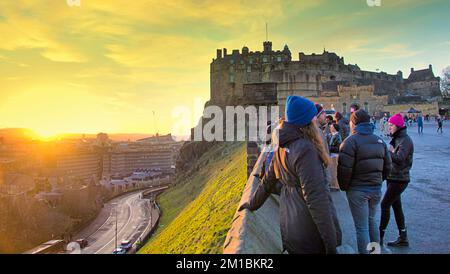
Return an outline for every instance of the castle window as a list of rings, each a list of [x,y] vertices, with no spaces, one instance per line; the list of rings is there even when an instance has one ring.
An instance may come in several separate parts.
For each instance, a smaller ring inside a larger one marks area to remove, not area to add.
[[[282,60],[282,59],[279,55],[277,58],[278,63],[279,62],[283,61]]]
[[[330,75],[330,80],[334,81],[335,79],[336,81],[336,76],[332,75],[331,77]]]
[[[242,60],[241,59],[240,64],[244,64],[244,61]]]
[[[247,72],[250,73],[251,71],[251,66],[247,66]]]
[[[253,59],[251,57],[249,60],[249,64],[253,64]]]
[[[230,74],[230,83],[234,83],[235,82],[235,78],[234,74]]]
[[[265,64],[268,60],[267,57],[263,57],[263,61]]]
[[[232,58],[230,61],[230,64],[234,64],[234,60]]]

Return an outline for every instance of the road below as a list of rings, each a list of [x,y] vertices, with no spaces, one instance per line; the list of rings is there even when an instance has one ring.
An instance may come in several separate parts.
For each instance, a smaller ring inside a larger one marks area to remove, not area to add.
[[[141,195],[143,191],[139,191],[123,195],[112,200],[106,204],[96,219],[87,227],[75,236],[72,240],[81,239],[88,239],[88,246],[82,250],[82,254],[111,254],[116,246],[116,225],[117,227],[117,246],[123,240],[131,240],[133,244],[139,239],[150,224],[150,221],[154,225],[158,212],[151,205],[149,199],[141,199]]]

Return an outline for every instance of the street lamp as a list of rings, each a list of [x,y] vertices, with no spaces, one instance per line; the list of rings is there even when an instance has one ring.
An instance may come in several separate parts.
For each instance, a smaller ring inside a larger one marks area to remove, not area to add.
[[[116,250],[118,246],[117,243],[117,236],[118,226],[117,209],[117,205],[119,204],[115,203],[112,203],[113,207],[114,205],[115,222],[115,249],[113,250]]]
[[[153,207],[152,203],[153,201],[151,198],[150,203],[150,226],[152,229],[153,225],[153,220],[152,215]]]

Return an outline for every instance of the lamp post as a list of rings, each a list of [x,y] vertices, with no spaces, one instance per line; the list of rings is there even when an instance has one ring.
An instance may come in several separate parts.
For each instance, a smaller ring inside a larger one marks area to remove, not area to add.
[[[117,203],[113,203],[112,205],[114,206],[115,222],[115,245],[114,250],[118,249],[117,248],[117,236],[118,226],[117,209]]]
[[[153,226],[153,220],[152,216],[153,206],[153,201],[154,203],[153,198],[153,194],[150,200],[150,225],[151,229]]]

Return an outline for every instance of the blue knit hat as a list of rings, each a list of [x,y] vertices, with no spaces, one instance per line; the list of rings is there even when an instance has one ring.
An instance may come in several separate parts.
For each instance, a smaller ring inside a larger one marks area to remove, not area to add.
[[[288,96],[286,103],[286,110],[285,115],[288,123],[299,126],[303,126],[308,125],[317,114],[317,110],[315,104],[311,101],[303,97],[299,96]]]

